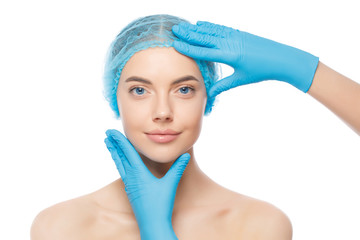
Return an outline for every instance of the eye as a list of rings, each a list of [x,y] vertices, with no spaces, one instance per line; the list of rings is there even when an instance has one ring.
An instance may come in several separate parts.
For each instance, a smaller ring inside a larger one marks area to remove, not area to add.
[[[128,92],[132,92],[136,94],[134,95],[143,95],[144,94],[146,90],[144,88],[140,87],[135,87],[129,90],[131,91]]]
[[[193,92],[194,90],[194,88],[187,86],[183,86],[185,87],[182,87],[178,90],[183,94],[185,94],[183,95],[190,93],[188,92]]]

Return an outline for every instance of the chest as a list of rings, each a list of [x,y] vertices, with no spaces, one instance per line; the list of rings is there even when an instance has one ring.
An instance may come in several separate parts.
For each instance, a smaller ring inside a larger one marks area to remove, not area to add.
[[[238,222],[235,218],[235,214],[230,210],[223,209],[209,210],[195,210],[173,215],[172,223],[175,233],[180,240],[198,240],[200,239],[215,240],[225,239],[230,240],[234,239],[239,240],[239,233]],[[119,219],[109,219],[106,221],[101,221],[96,227],[96,233],[92,234],[92,239],[111,240],[116,240],[120,239],[125,240],[140,240],[140,234],[137,223],[134,217],[130,216],[126,217],[123,217]]]
[[[173,224],[174,230],[179,239],[183,240],[192,240],[205,239],[209,240],[228,239],[226,240],[240,239],[236,237],[238,235],[237,230],[239,230],[235,227],[235,223],[237,223],[236,216],[232,210],[224,208],[217,209],[196,210],[189,214],[184,214],[177,217],[173,218]]]

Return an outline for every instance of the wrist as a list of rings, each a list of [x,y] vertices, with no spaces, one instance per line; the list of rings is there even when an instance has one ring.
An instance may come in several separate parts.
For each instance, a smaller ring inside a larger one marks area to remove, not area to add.
[[[279,80],[284,81],[292,85],[305,93],[308,91],[313,81],[314,76],[319,62],[319,58],[309,53],[299,49],[285,45],[284,46],[284,56],[285,58],[283,64],[282,63],[281,68],[282,75]]]
[[[139,224],[139,228],[141,237],[142,240],[178,240],[178,239],[173,229],[171,222],[162,222],[164,223],[156,222],[152,222],[148,222],[143,224]]]

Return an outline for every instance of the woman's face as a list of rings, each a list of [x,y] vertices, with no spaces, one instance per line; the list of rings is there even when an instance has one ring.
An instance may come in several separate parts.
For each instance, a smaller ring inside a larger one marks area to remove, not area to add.
[[[117,90],[117,96],[119,111],[122,121],[125,134],[143,159],[145,158],[158,163],[169,163],[175,160],[182,154],[189,151],[200,135],[202,120],[205,109],[207,98],[205,87],[201,73],[195,61],[188,57],[177,52],[174,48],[164,47],[155,47],[140,51],[134,54],[126,64],[122,71]],[[163,135],[165,129],[174,132]],[[156,134],[150,134],[154,131],[161,131]]]

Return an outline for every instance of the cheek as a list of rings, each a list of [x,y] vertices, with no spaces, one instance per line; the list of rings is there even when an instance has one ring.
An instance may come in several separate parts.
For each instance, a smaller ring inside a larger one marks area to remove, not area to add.
[[[124,96],[120,96],[119,98],[118,96],[118,101],[119,111],[122,122],[123,128],[125,132],[126,135],[131,136],[131,133],[137,130],[141,129],[142,126],[144,126],[144,121],[148,116],[148,108],[140,107],[139,108],[139,103],[128,98]]]
[[[205,89],[204,90],[204,91],[198,91],[196,97],[188,101],[185,101],[184,105],[185,104],[186,106],[184,108],[186,112],[193,114],[197,115],[198,117],[202,116],[205,110],[207,99],[207,97]]]
[[[199,134],[201,129],[202,121],[206,105],[207,98],[206,97],[206,93],[204,94],[202,93],[201,95],[191,101],[186,101],[188,102],[183,103],[182,107],[178,107],[176,110],[176,114],[175,115],[177,118],[178,122],[181,122],[184,126],[186,128],[191,131],[195,134]]]

